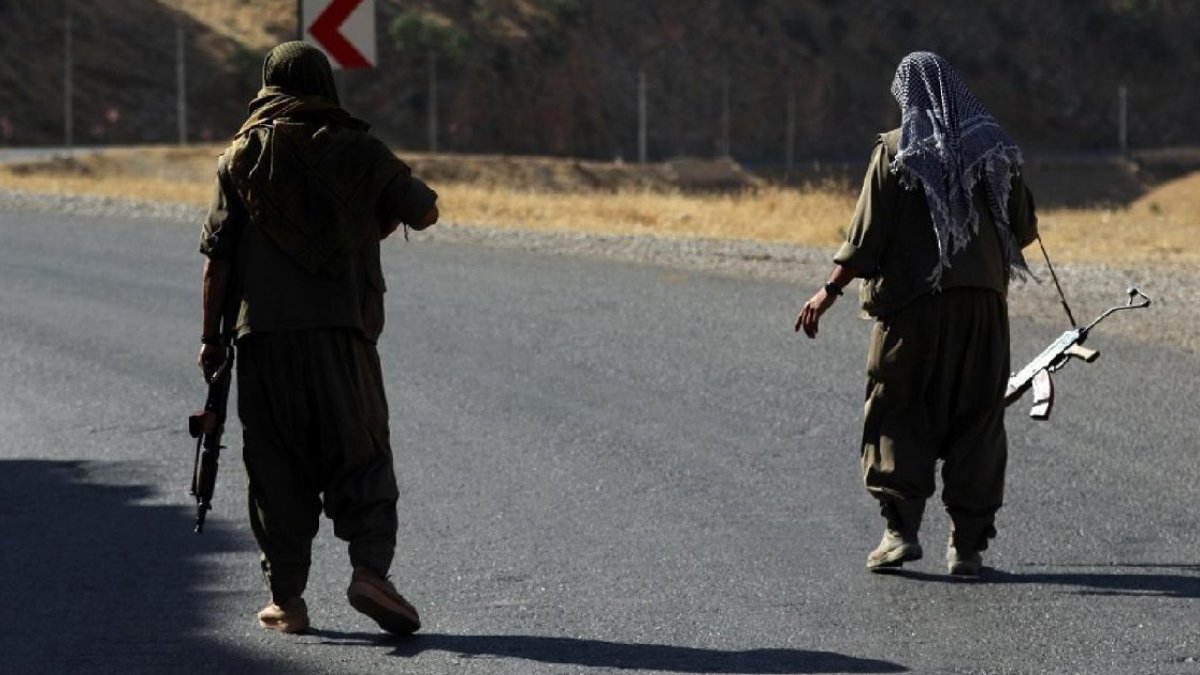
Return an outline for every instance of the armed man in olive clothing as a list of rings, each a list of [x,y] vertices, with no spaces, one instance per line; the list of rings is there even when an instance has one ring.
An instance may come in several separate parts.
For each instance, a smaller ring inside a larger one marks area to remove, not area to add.
[[[866,487],[880,502],[887,527],[880,545],[867,556],[867,567],[875,572],[922,558],[918,535],[926,500],[935,493],[935,465],[942,460],[943,502],[953,524],[946,559],[950,574],[978,576],[1002,501],[1007,452],[1003,398],[1011,366],[1006,295],[1009,279],[1029,274],[1020,250],[1038,237],[1033,200],[1021,177],[1019,148],[971,94],[944,58],[920,51],[903,58],[891,89],[902,110],[902,127],[878,138],[846,242],[834,257],[835,266],[826,285],[804,305],[795,327],[815,338],[821,316],[853,278],[862,278],[861,307],[874,321],[867,365],[865,416],[861,460]]]
[[[291,634],[309,628],[304,595],[321,510],[333,521],[335,535],[348,542],[352,574],[347,594],[351,604],[391,633],[406,634],[420,629],[419,615],[387,579],[396,544],[398,493],[389,438],[388,411],[376,343],[384,322],[380,241],[401,226],[421,230],[437,222],[436,195],[358,120],[341,108],[328,60],[315,46],[291,41],[272,49],[263,63],[263,87],[250,105],[250,115],[219,161],[213,199],[202,232],[200,250],[207,257],[202,278],[203,322],[199,363],[207,378],[224,362],[223,341],[236,339],[239,414],[243,427],[251,526],[262,552],[261,565],[272,602],[257,615],[262,626]],[[221,317],[225,309],[237,311],[232,334],[222,334]]]

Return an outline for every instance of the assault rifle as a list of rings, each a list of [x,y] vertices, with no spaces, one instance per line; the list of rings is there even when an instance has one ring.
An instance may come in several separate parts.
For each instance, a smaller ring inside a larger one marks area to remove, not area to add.
[[[1132,287],[1127,290],[1128,304],[1115,306],[1107,310],[1086,326],[1065,331],[1062,335],[1018,372],[1010,377],[1005,396],[1005,402],[1007,406],[1020,399],[1026,390],[1033,389],[1033,404],[1030,414],[1034,419],[1045,420],[1049,418],[1054,399],[1053,386],[1050,375],[1063,367],[1074,357],[1089,363],[1099,357],[1099,352],[1082,346],[1091,329],[1113,313],[1124,310],[1145,308],[1151,305],[1151,299],[1136,288]]]
[[[210,509],[214,491],[223,434],[235,355],[234,346],[225,346],[226,354],[225,362],[210,378],[204,408],[189,417],[188,424],[190,436],[197,439],[192,478],[189,493],[195,497],[197,508],[194,532],[201,533],[205,522],[206,512]]]

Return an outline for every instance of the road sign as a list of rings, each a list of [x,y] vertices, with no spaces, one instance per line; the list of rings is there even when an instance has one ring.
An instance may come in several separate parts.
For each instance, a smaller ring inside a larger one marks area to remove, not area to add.
[[[301,0],[300,9],[301,38],[321,48],[328,57],[334,69],[361,69],[374,67],[376,60],[375,0]]]

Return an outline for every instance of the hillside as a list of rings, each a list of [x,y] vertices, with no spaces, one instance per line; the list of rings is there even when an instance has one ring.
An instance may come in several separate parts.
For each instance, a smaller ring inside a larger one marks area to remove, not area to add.
[[[181,21],[187,34],[189,137],[225,137],[243,114],[248,92],[254,92],[264,47],[295,28],[293,3],[286,0],[257,0],[253,3],[234,0],[197,0],[188,3],[172,3],[149,0],[105,0],[101,2],[72,2],[74,73],[74,136],[78,144],[157,142],[176,139],[175,25]],[[0,117],[8,118],[11,145],[61,144],[64,137],[64,2],[42,2],[38,0],[1,0],[0,5]],[[188,7],[186,14],[172,9],[178,4]]]
[[[418,3],[378,0],[380,69],[341,76],[347,105],[394,144],[426,148],[427,58],[431,49],[439,52],[440,149],[463,152],[568,155],[605,159],[636,157],[636,85],[640,69],[647,75],[650,157],[711,156],[722,151],[722,102],[728,92],[729,150],[741,162],[782,162],[789,96],[795,96],[795,153],[800,158],[861,157],[875,132],[895,123],[897,116],[888,88],[896,62],[907,51],[930,48],[947,56],[1029,153],[1112,151],[1117,143],[1117,87],[1128,85],[1131,146],[1138,148],[1196,144],[1190,126],[1200,91],[1188,85],[1200,76],[1200,4],[1161,0],[979,0],[972,2],[866,0],[850,3],[825,0],[435,0]],[[174,25],[181,20],[188,34],[189,136],[219,140],[235,129],[257,85],[258,66],[266,47],[295,35],[295,3],[287,0],[196,0],[186,3],[146,0],[109,0],[75,5],[76,142],[167,142],[175,137]],[[7,118],[9,144],[59,143],[63,137],[62,60],[62,4],[28,0],[0,0],[0,117]]]

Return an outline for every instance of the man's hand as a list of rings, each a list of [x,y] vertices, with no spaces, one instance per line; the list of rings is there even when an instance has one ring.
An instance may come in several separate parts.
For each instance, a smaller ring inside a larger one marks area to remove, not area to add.
[[[794,330],[798,332],[803,330],[807,337],[812,339],[817,336],[820,318],[833,304],[837,296],[832,295],[822,288],[811,298],[806,303],[797,317]]]
[[[407,227],[415,231],[421,231],[427,229],[437,222],[440,215],[437,206],[434,204],[418,222],[408,224]],[[404,223],[398,219],[389,221],[385,221],[381,224],[380,237],[381,240],[385,239],[401,227]],[[405,236],[407,241],[407,232]]]
[[[412,225],[412,229],[419,231],[426,229],[436,223],[441,215],[436,204],[434,204],[421,219],[420,221]]]
[[[200,369],[206,382],[211,382],[214,376],[226,362],[227,356],[227,348],[222,346],[212,345],[202,345],[199,353],[197,362]]]

